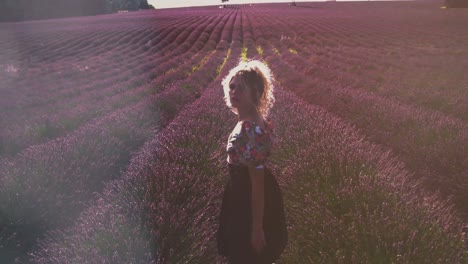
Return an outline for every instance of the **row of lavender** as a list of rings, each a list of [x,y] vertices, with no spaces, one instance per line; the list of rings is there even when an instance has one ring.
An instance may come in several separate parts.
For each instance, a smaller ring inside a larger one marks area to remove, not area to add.
[[[65,98],[75,96],[79,98],[80,96],[75,95],[85,93],[87,89],[93,91],[95,87],[99,90],[101,83],[88,85],[83,85],[90,80],[94,80],[99,74],[98,70],[103,74],[107,73],[107,69],[101,67],[101,68],[96,70],[96,76],[89,74],[89,79],[82,78],[84,76],[77,76],[76,80],[72,80],[68,87],[63,87],[62,85],[47,85],[41,86],[41,83],[32,90],[33,94],[20,90],[21,88],[26,89],[30,89],[29,86],[32,80],[30,80],[26,77],[23,82],[29,82],[24,85],[17,85],[19,91],[18,96],[25,95],[30,96],[29,100],[13,100],[9,99],[19,107],[11,110],[18,112],[11,119],[20,121],[21,120],[20,115],[28,116],[34,116],[35,118],[42,117],[41,115],[31,115],[30,113],[36,112],[40,113],[43,108],[45,108],[44,105],[54,106],[54,100],[59,104],[67,103],[72,99],[64,100]],[[62,59],[64,65],[57,64],[57,68],[48,69],[46,65],[42,66],[48,70],[55,70],[57,73],[41,73],[52,82],[58,83],[60,84],[61,80],[60,76],[53,76],[61,74],[60,68],[65,68],[73,65],[69,65],[65,63],[67,58]],[[50,98],[50,100],[41,101],[37,94],[41,94],[45,98]],[[31,105],[21,104],[25,101],[29,102],[35,107],[27,107]],[[9,127],[14,126],[16,124],[7,120]],[[49,111],[60,109],[60,105],[53,107],[56,109],[50,109]],[[115,79],[110,83],[115,83],[122,80]],[[84,96],[82,96],[84,100],[89,99]],[[21,121],[17,126],[22,126]],[[101,77],[105,78],[108,76],[104,75]],[[103,85],[108,85],[108,83],[103,83]],[[116,75],[116,72],[112,73],[111,74]],[[71,106],[74,106],[73,101]],[[76,48],[72,46],[71,48]],[[20,109],[23,111],[18,111]]]
[[[190,17],[183,19],[183,23],[163,25],[166,36],[156,43],[155,48],[139,54],[131,54],[128,61],[110,60],[103,56],[95,56],[92,60],[95,66],[86,66],[81,62],[82,66],[79,70],[71,69],[82,73],[64,77],[59,74],[41,72],[42,77],[32,74],[19,75],[10,85],[17,88],[6,91],[4,108],[0,121],[4,125],[0,133],[0,153],[6,155],[12,155],[31,145],[41,143],[65,134],[77,128],[88,121],[138,101],[149,94],[160,92],[176,80],[185,78],[200,61],[204,60],[210,51],[215,48],[225,23],[230,16],[226,13],[202,23],[200,19],[195,21]],[[60,62],[52,65],[43,64],[41,67],[60,72],[69,67],[73,68],[76,64],[65,56]],[[117,55],[122,53],[126,54],[130,51],[109,47],[107,54]],[[180,62],[194,60],[196,65],[187,65]],[[69,32],[69,36],[73,37],[73,32]],[[137,48],[131,45],[130,50]],[[205,54],[199,53],[202,48]],[[92,51],[88,49],[81,53]],[[121,64],[116,68],[116,62]],[[77,48],[72,45],[69,49]],[[178,45],[183,41],[185,45]],[[143,56],[151,58],[145,60]]]
[[[463,243],[460,233],[461,224],[447,205],[417,190],[419,184],[411,180],[402,163],[387,151],[364,140],[364,136],[344,121],[320,108],[311,106],[280,86],[276,90],[276,103],[271,114],[274,125],[274,140],[275,150],[269,164],[277,177],[284,193],[290,242],[279,263],[359,263],[390,262],[413,263],[437,262],[458,263],[463,262]],[[123,177],[107,184],[105,190],[81,216],[73,228],[49,233],[48,238],[41,242],[40,249],[32,254],[36,263],[81,263],[85,262],[116,263],[227,263],[217,255],[215,239],[222,191],[228,175],[224,151],[225,138],[236,122],[235,116],[224,106],[221,78],[217,78],[196,102],[186,107],[169,126],[147,143],[135,156]],[[223,76],[245,49],[240,47],[232,50],[233,57],[222,71]]]
[[[180,66],[174,71],[179,78],[158,77],[155,81],[166,80],[173,82],[166,88],[149,94],[139,101],[112,110],[108,113],[83,124],[78,128],[43,144],[31,146],[13,157],[2,159],[0,167],[0,195],[2,202],[0,209],[2,213],[1,230],[2,257],[8,259],[19,257],[25,261],[24,252],[36,246],[34,241],[49,230],[68,226],[87,205],[89,199],[99,192],[106,181],[120,177],[120,173],[128,164],[133,152],[140,148],[146,140],[168,124],[185,105],[197,99],[205,88],[217,75],[230,54],[230,50],[216,47],[216,43],[221,43],[221,37],[230,37],[232,27],[225,27],[227,17],[232,22],[236,12],[232,12],[223,20],[217,20],[221,25],[213,25],[211,34],[204,33],[193,39],[196,50],[187,50],[177,59],[185,59],[187,63]],[[119,101],[125,101],[126,97],[121,96]],[[223,39],[225,43],[231,39]]]
[[[327,55],[318,53],[319,46],[297,44],[306,41],[315,34],[298,34],[296,39],[283,39],[267,29],[275,21],[278,32],[287,32],[294,24],[295,12],[286,13],[280,18],[271,12],[261,16],[254,12],[249,12],[253,27],[257,39],[266,40],[258,43],[264,51],[266,60],[278,74],[278,78],[283,84],[308,102],[326,107],[330,111],[338,114],[364,130],[369,139],[390,148],[402,158],[416,177],[425,181],[425,186],[443,193],[445,197],[452,197],[460,214],[466,217],[468,210],[466,203],[468,191],[466,152],[468,137],[466,122],[456,117],[425,107],[416,103],[408,103],[405,99],[367,91],[364,87],[369,85],[367,75],[373,72],[364,70],[349,77],[337,68],[332,68],[339,63],[328,64]],[[403,79],[389,76],[386,86],[394,85],[402,89],[411,90],[413,79]],[[373,38],[372,34],[367,33],[367,45],[380,41]],[[313,66],[315,60],[325,64]],[[461,76],[461,81],[456,84],[463,87],[462,81],[465,77]],[[356,59],[366,64],[367,58]],[[460,92],[455,96],[462,96],[462,89],[457,88]],[[338,48],[328,47],[332,52]],[[424,58],[424,53],[418,55]]]
[[[28,67],[21,68],[26,74],[24,79],[18,80],[19,88],[27,89],[33,81],[26,77],[33,75],[37,79],[44,77],[60,79],[61,75],[66,71],[65,75],[79,74],[80,72],[74,71],[74,63],[92,63],[83,59],[90,57],[101,67],[99,72],[93,73],[88,71],[87,76],[93,79],[100,76],[115,67],[115,61],[100,61],[104,58],[109,59],[113,57],[122,57],[118,53],[112,54],[119,47],[129,47],[125,45],[119,46],[118,40],[127,35],[131,35],[140,28],[145,29],[149,27],[133,22],[131,27],[125,27],[125,24],[111,27],[113,23],[118,23],[111,20],[109,26],[104,28],[99,25],[107,25],[104,20],[100,23],[94,23],[92,28],[87,21],[88,27],[83,28],[83,26],[78,27],[71,21],[61,21],[62,27],[66,25],[66,30],[61,31],[58,23],[49,23],[39,28],[33,27],[36,23],[17,24],[16,27],[6,28],[8,33],[6,37],[12,39],[4,49],[13,53],[22,51],[23,54],[19,54],[10,59],[11,63],[18,63]],[[35,62],[33,56],[39,56],[47,58],[54,58],[51,62],[60,59],[57,64],[46,67],[43,61]],[[80,42],[89,37],[93,38],[93,43],[104,40],[101,45],[86,46],[80,49]],[[68,87],[62,87],[55,84],[50,84],[53,86],[47,86],[42,89],[52,92],[50,96],[54,97],[56,92]],[[52,32],[47,34],[44,31],[49,28],[56,29]],[[21,43],[31,43],[33,46],[21,46]],[[40,40],[43,35],[48,37],[44,40]],[[164,32],[155,31],[160,36]],[[132,50],[119,50],[127,53]],[[76,81],[85,83],[86,80],[76,80]],[[164,29],[168,29],[166,25],[162,24]],[[173,33],[177,36],[181,31]],[[192,21],[180,20],[186,23]],[[25,103],[20,100],[16,100],[20,103]],[[67,63],[72,65],[61,65]],[[170,20],[165,23],[171,23]],[[39,49],[35,46],[42,47]],[[137,50],[135,46],[133,50]]]
[[[268,32],[269,38],[278,38],[287,46],[293,45],[296,52],[308,62],[303,70],[309,74],[313,74],[328,81],[339,78],[340,82],[345,82],[354,89],[362,89],[388,97],[395,97],[408,104],[420,106],[433,110],[438,110],[458,118],[466,120],[467,107],[466,100],[466,84],[468,80],[464,72],[467,65],[463,44],[466,40],[466,34],[461,34],[465,29],[460,21],[463,17],[462,13],[444,13],[421,5],[419,13],[407,11],[407,4],[402,4],[398,14],[390,19],[381,19],[389,9],[374,8],[371,14],[357,14],[363,10],[356,8],[338,16],[336,13],[315,11],[311,12],[285,12],[281,22],[283,26]],[[267,27],[274,21],[278,23],[277,16],[269,15],[275,9],[263,11],[271,18],[260,25]],[[417,24],[413,18],[416,14],[419,20],[427,22]],[[404,27],[396,26],[404,21]],[[405,79],[405,83],[396,81]],[[289,29],[295,27],[294,32]]]

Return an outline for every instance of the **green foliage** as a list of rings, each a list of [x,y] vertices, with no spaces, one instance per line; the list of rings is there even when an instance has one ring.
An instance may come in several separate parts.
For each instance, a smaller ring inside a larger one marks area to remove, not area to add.
[[[194,86],[189,83],[184,83],[181,85],[182,89],[183,89],[189,92],[194,92],[195,88]]]
[[[40,138],[47,138],[47,139],[56,137],[61,131],[60,129],[51,125],[49,120],[46,120],[43,125],[38,127],[37,130],[37,136]]]
[[[154,9],[154,6],[148,4],[147,0],[82,0],[78,1],[72,0],[5,0],[0,2],[0,22],[7,21],[17,21],[37,19],[57,18],[75,16],[87,16],[115,12],[119,10],[124,10],[135,11],[141,9]]]
[[[290,48],[289,51],[290,52],[294,54],[295,54],[299,53],[294,49]]]
[[[114,12],[120,10],[124,10],[135,11],[139,9],[150,9],[154,8],[153,6],[148,4],[147,0],[107,0],[108,5],[111,5],[111,10]]]
[[[464,0],[445,0],[445,6],[451,8],[460,8],[465,7],[463,8],[468,8],[468,1]]]
[[[217,75],[221,74],[220,73],[227,61],[230,56],[231,52],[231,49],[229,48],[227,53],[222,63],[217,69]]]
[[[42,19],[64,17],[93,15],[106,13],[108,2],[105,0],[82,0],[78,1],[70,0],[8,0],[0,2],[0,21],[17,21],[35,19]]]
[[[241,57],[243,61],[247,61],[247,53],[248,49],[247,47],[243,47],[242,50]]]
[[[263,50],[261,46],[257,46],[257,51],[260,56],[263,56]]]

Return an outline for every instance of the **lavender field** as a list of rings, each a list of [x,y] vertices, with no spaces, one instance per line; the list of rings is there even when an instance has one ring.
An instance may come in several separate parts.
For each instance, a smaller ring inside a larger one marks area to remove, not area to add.
[[[267,62],[276,77],[275,103],[270,115],[274,128],[274,151],[269,163],[283,191],[290,242],[278,263],[468,263],[468,27],[468,9],[441,9],[439,2],[414,2],[324,2],[289,4],[261,4],[240,6],[167,9],[94,16],[0,24],[0,263],[224,263],[228,262],[217,255],[215,235],[223,188],[228,179],[225,143],[237,119],[224,104],[221,80],[241,58],[255,58]]]

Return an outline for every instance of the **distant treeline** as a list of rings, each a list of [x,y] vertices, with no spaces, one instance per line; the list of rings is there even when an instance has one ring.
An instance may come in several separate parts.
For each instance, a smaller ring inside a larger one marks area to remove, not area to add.
[[[116,12],[120,10],[127,10],[132,11],[140,9],[150,9],[154,8],[153,6],[148,4],[147,0],[0,0],[0,22],[13,21],[18,21],[35,19],[58,18],[63,17],[95,15]]]
[[[468,7],[468,0],[445,0],[445,5],[448,7]]]

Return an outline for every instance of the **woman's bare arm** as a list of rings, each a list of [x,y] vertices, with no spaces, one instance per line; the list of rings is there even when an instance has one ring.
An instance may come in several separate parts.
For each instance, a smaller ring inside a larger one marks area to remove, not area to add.
[[[264,203],[264,169],[258,169],[253,166],[249,166],[249,173],[251,182],[252,194],[252,223],[254,228],[257,227],[263,228]]]
[[[264,204],[264,168],[259,169],[253,166],[249,166],[249,176],[250,174],[252,197],[251,195],[252,207],[252,242],[255,249],[259,252],[265,245],[265,240],[263,230]]]

